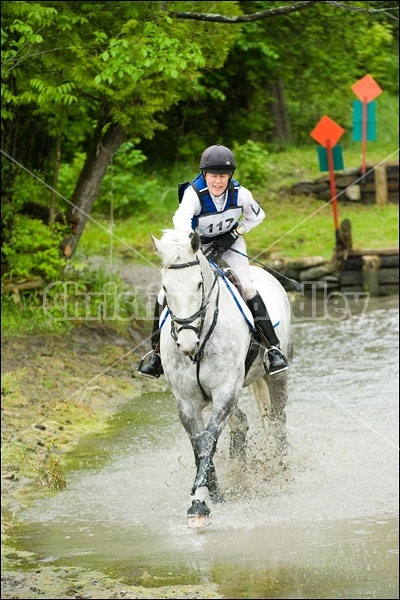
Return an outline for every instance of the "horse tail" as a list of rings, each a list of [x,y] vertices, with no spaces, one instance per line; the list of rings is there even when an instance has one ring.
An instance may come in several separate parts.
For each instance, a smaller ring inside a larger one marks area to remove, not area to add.
[[[266,423],[269,419],[271,415],[271,400],[267,384],[262,376],[255,381],[255,382],[251,384],[251,390],[256,399],[258,409],[261,420],[264,428],[266,429]]]

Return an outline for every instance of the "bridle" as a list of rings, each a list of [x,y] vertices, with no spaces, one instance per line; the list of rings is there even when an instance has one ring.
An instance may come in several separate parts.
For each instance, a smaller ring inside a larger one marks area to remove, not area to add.
[[[215,270],[213,283],[207,295],[205,292],[203,272],[202,274],[201,289],[201,301],[200,308],[190,316],[185,318],[180,318],[173,314],[173,313],[168,305],[171,321],[171,334],[175,342],[177,342],[178,334],[185,329],[192,329],[200,340],[203,331],[206,313],[209,303],[210,297],[217,282],[217,294],[213,318],[212,322],[200,346],[194,355],[189,358],[193,362],[198,363],[203,356],[204,348],[212,333],[216,325],[219,311],[219,304],[220,288],[218,279],[219,273]],[[196,260],[183,263],[172,264],[164,268],[173,269],[183,269],[201,265],[200,261],[197,257]],[[200,322],[198,326],[192,324],[199,318]]]

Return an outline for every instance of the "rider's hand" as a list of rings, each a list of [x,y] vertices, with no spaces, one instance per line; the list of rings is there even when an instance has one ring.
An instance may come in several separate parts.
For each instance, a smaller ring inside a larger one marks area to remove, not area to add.
[[[221,235],[215,238],[214,245],[221,251],[227,251],[238,238],[240,236],[234,231],[233,231]]]
[[[215,244],[211,244],[204,252],[205,255],[208,260],[214,262],[214,263],[219,264],[221,258],[222,252],[217,249],[214,245]]]

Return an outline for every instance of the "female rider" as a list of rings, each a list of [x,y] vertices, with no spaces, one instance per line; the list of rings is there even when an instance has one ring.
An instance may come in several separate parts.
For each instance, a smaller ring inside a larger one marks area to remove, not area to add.
[[[263,221],[265,214],[248,189],[243,187],[232,177],[236,167],[234,156],[230,149],[222,145],[212,145],[203,151],[200,162],[200,173],[193,181],[180,185],[180,205],[173,217],[174,228],[185,230],[189,233],[197,232],[200,236],[202,250],[207,256],[217,251],[236,276],[254,319],[268,342],[269,374],[274,375],[288,368],[288,363],[280,348],[280,343],[270,319],[267,309],[260,295],[253,284],[243,236]],[[138,370],[143,376],[159,377],[163,372],[159,348],[159,317],[163,300],[161,292],[156,303],[152,340],[153,352],[146,355],[142,360]]]

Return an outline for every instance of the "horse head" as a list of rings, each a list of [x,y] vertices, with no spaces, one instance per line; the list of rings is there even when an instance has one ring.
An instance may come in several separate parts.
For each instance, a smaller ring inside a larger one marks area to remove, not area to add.
[[[195,356],[200,340],[200,336],[206,311],[205,300],[204,278],[202,270],[203,256],[200,250],[200,239],[197,233],[192,233],[176,230],[165,230],[163,237],[159,240],[152,235],[151,236],[155,249],[162,262],[161,278],[171,318],[171,332],[177,345],[184,354],[191,357]]]

